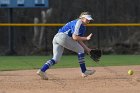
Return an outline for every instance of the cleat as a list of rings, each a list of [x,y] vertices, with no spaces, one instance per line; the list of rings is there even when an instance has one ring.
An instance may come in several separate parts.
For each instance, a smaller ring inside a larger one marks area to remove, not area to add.
[[[43,72],[40,70],[38,70],[37,73],[41,78],[41,79],[46,80],[48,80],[48,78],[45,72]]]
[[[82,72],[82,77],[88,77],[86,76],[91,75],[95,73],[97,71],[95,70],[86,70],[83,74]]]

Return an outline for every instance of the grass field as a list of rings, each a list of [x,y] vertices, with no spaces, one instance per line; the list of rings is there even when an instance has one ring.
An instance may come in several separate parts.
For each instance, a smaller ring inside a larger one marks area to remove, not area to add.
[[[0,56],[0,69],[1,71],[8,70],[20,70],[33,69],[37,69],[41,67],[46,61],[52,57],[53,56]],[[140,65],[140,55],[104,55],[101,59],[100,63],[96,64],[98,63],[92,62],[92,61],[87,55],[85,59],[87,67],[94,66],[117,66],[134,65]],[[53,68],[62,68],[75,67],[79,67],[78,61],[77,60],[77,56],[75,55],[71,55],[67,56],[63,56],[60,63],[56,64]]]

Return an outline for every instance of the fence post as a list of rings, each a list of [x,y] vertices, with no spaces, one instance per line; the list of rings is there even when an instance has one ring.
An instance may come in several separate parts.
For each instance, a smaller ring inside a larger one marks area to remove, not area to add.
[[[9,33],[8,37],[9,35],[9,41],[8,44],[9,42],[8,46],[9,48],[6,54],[8,55],[12,55],[16,54],[15,50],[14,49],[14,27],[9,26],[9,30],[8,28],[9,32],[8,35]],[[9,23],[13,23],[13,10],[14,9],[10,8],[8,10],[8,21]]]
[[[100,31],[97,31],[97,46],[99,50],[100,48]]]

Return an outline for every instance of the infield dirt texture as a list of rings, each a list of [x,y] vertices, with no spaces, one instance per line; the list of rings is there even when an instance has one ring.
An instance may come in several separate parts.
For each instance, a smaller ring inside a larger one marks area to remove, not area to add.
[[[103,67],[95,67],[96,71],[96,73],[95,74],[85,78],[82,78],[80,72],[80,68],[66,68],[52,69],[48,70],[48,74],[49,80],[41,80],[39,76],[36,73],[37,70],[30,70],[10,71],[1,71],[0,74],[0,93],[140,93],[140,66],[138,65],[136,66],[123,66]],[[128,69],[131,69],[135,71],[134,75],[131,76],[127,74]]]

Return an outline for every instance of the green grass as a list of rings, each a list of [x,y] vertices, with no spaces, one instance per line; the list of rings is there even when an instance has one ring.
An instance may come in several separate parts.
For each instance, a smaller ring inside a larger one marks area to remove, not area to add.
[[[46,61],[52,57],[53,56],[0,56],[0,68],[1,72],[3,70],[18,70],[33,69],[37,69],[41,67]],[[134,65],[140,65],[140,55],[104,55],[101,59],[100,63],[96,64],[97,63],[93,62],[92,61],[87,55],[85,59],[87,67],[88,66],[117,66]],[[54,66],[52,67],[55,68],[62,68],[75,67],[79,67],[78,60],[77,61],[77,57],[76,55],[72,55],[70,56],[63,56],[61,60],[61,62],[60,62]]]

